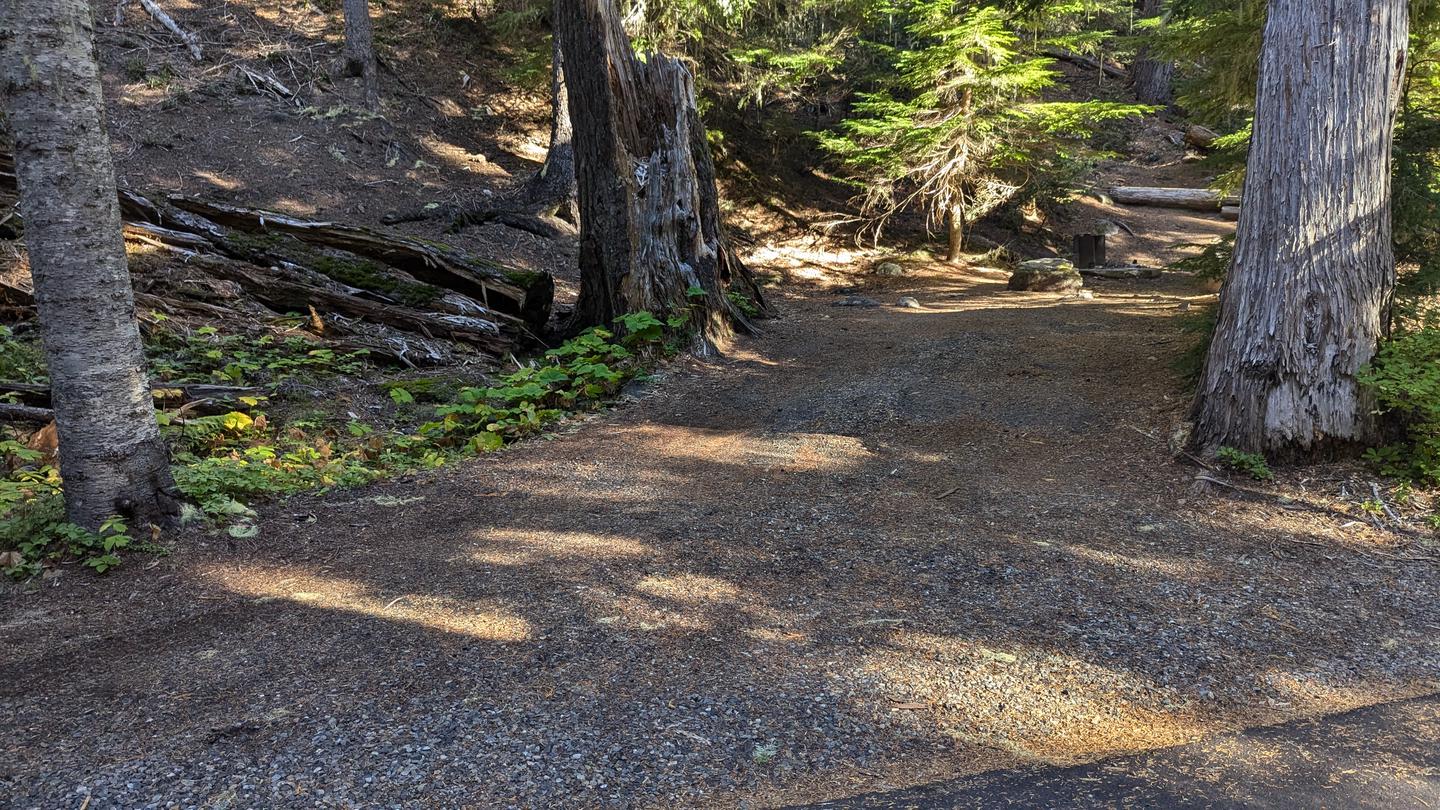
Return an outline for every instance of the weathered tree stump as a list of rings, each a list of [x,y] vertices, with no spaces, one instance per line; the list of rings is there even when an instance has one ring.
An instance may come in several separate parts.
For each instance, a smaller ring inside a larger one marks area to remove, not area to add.
[[[731,245],[721,220],[712,158],[697,108],[691,73],[680,60],[657,53],[638,60],[611,0],[557,0],[555,13],[568,86],[581,219],[580,254],[581,289],[571,326],[610,324],[619,315],[643,309],[663,318],[687,313],[697,333],[697,353],[707,353],[736,326],[749,330],[748,319],[726,295],[737,291],[763,313],[765,306],[761,291]]]

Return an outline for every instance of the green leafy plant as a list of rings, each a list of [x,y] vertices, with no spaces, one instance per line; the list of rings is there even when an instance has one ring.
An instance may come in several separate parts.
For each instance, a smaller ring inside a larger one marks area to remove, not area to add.
[[[1216,454],[1217,460],[1226,468],[1236,472],[1242,473],[1256,480],[1265,481],[1273,480],[1274,475],[1264,457],[1259,454],[1241,451],[1231,447],[1220,447]]]
[[[1367,451],[1366,458],[1377,465],[1386,475],[1428,483],[1440,483],[1440,329],[1423,329],[1396,337],[1382,345],[1376,357],[1359,375],[1359,380],[1371,390],[1382,411],[1395,419],[1402,433],[1399,441]]]
[[[10,328],[0,324],[0,380],[42,383],[47,382],[46,369],[43,355],[39,347],[32,342],[17,339]]]

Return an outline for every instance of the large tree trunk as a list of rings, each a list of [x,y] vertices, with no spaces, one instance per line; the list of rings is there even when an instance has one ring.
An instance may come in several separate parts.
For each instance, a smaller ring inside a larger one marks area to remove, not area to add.
[[[1283,460],[1318,458],[1374,440],[1376,428],[1370,400],[1355,375],[1372,358],[1385,326],[1395,275],[1391,238],[1390,153],[1396,103],[1404,72],[1408,26],[1406,0],[1272,0],[1264,36],[1255,117],[1233,266],[1221,294],[1220,316],[1196,399],[1194,444],[1207,452],[1226,445]]]
[[[704,129],[697,112],[692,77],[680,60],[654,53],[642,61],[636,57],[611,0],[556,0],[556,19],[568,84],[580,205],[580,257],[581,287],[572,327],[607,324],[619,315],[644,309],[662,318],[689,312],[698,338],[696,350],[705,354],[736,325],[749,326],[725,293],[732,288],[764,308],[759,289],[729,243],[720,216],[714,169]]]
[[[346,74],[362,78],[366,107],[372,111],[378,110],[380,105],[379,81],[377,63],[373,45],[373,29],[367,0],[343,0],[345,35],[344,65]]]
[[[92,530],[110,515],[123,514],[138,525],[169,523],[177,511],[167,451],[160,437],[146,373],[125,252],[94,46],[90,4],[84,0],[8,0],[0,6],[0,86],[7,101],[8,126],[14,138],[19,197],[58,430],[60,463],[69,520]]]
[[[1132,68],[1132,81],[1137,100],[1145,104],[1168,105],[1173,99],[1173,77],[1175,66],[1173,62],[1155,57],[1148,43],[1141,46],[1137,53],[1136,60]],[[1138,0],[1137,11],[1142,18],[1155,18],[1164,12],[1164,0]]]

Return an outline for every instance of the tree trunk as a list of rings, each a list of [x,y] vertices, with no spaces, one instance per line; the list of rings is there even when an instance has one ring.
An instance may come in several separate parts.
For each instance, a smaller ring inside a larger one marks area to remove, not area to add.
[[[14,139],[19,198],[44,349],[51,379],[68,518],[92,530],[111,515],[125,515],[135,525],[171,523],[177,510],[167,451],[160,437],[146,373],[124,245],[94,47],[90,4],[84,0],[9,0],[0,6],[0,86],[7,101],[8,126]]]
[[[721,221],[714,169],[705,132],[696,109],[692,76],[679,60],[655,53],[640,61],[634,53],[611,0],[556,0],[556,24],[561,43],[568,86],[580,207],[580,291],[571,327],[609,324],[619,315],[643,309],[663,318],[688,312],[697,335],[696,352],[709,353],[734,324],[749,327],[745,318],[725,295],[733,289],[764,309],[763,296],[730,245]]]
[[[1317,459],[1373,441],[1377,435],[1371,400],[1355,375],[1372,358],[1384,331],[1395,278],[1392,250],[1389,158],[1397,99],[1403,78],[1408,26],[1406,0],[1336,0],[1330,3],[1272,0],[1264,36],[1255,116],[1233,266],[1222,291],[1219,320],[1196,398],[1193,443],[1205,452],[1228,446],[1282,460]]]
[[[550,140],[545,161],[540,170],[529,179],[525,194],[526,205],[541,209],[542,213],[559,217],[573,224],[578,224],[579,219],[572,126],[569,109],[568,90],[563,71],[563,58],[558,30],[552,37],[552,59],[551,82],[552,114]]]
[[[946,214],[947,238],[947,251],[946,262],[956,264],[960,262],[963,256],[963,249],[965,224],[963,208],[959,205],[952,205]]]
[[[345,36],[344,66],[346,75],[362,77],[366,108],[377,112],[380,102],[378,69],[373,43],[373,29],[367,0],[343,0]]]
[[[1132,70],[1133,86],[1138,101],[1145,104],[1168,105],[1173,99],[1173,77],[1175,66],[1173,62],[1153,57],[1151,46],[1147,43],[1139,48]],[[1142,18],[1151,18],[1159,16],[1163,13],[1164,0],[1138,0],[1137,11]],[[1150,29],[1148,36],[1153,37],[1158,29]]]

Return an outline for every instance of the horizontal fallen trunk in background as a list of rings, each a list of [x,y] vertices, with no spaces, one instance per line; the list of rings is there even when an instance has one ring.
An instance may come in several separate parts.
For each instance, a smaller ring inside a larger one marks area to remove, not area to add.
[[[154,383],[151,390],[160,398],[173,402],[189,402],[203,399],[234,400],[244,396],[260,396],[265,394],[264,389],[255,387],[205,384],[174,384]],[[49,404],[50,398],[50,386],[42,384],[0,381],[0,393],[15,394],[30,403]]]
[[[283,233],[309,244],[341,250],[378,261],[411,274],[423,282],[459,292],[476,299],[495,311],[516,317],[537,331],[543,327],[553,298],[553,279],[546,273],[517,270],[432,243],[404,236],[356,226],[303,219],[273,212],[208,202],[172,195],[167,201],[176,208],[220,225],[251,233]]]
[[[1238,221],[1240,214],[1240,205],[1223,205],[1221,208],[1221,214],[1222,218],[1228,221]]]
[[[53,421],[54,415],[52,409],[11,403],[0,403],[0,422],[32,422],[42,424],[46,424]]]
[[[1079,268],[1080,275],[1115,280],[1138,279],[1150,279],[1159,278],[1163,272],[1158,268],[1136,265],[1116,265],[1099,267]]]
[[[1067,62],[1096,71],[1102,72],[1107,76],[1119,79],[1129,79],[1129,72],[1121,67],[1061,48],[1055,47],[1046,47],[1041,50],[1047,56]]]
[[[1232,199],[1207,189],[1132,186],[1117,186],[1110,189],[1110,197],[1118,204],[1181,208],[1196,210],[1218,212],[1223,202]]]

